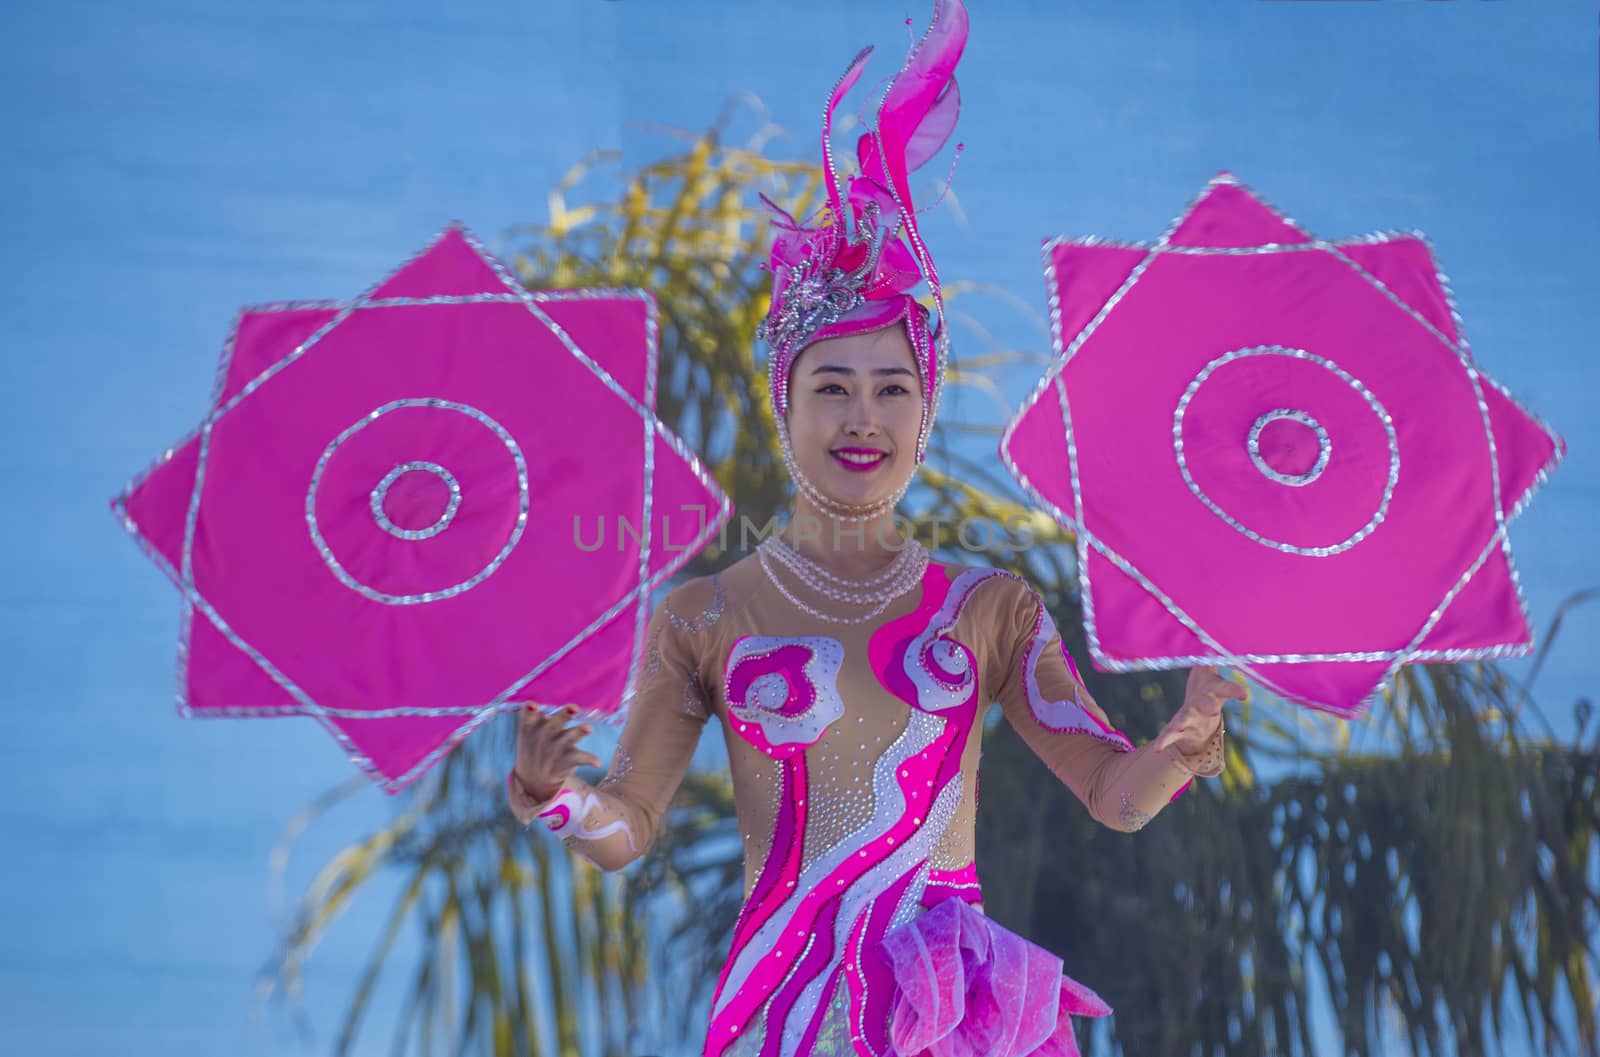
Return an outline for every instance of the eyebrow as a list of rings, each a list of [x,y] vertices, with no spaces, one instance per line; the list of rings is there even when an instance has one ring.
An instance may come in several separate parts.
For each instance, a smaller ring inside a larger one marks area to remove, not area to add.
[[[854,368],[840,365],[829,365],[823,364],[815,367],[812,372],[813,375],[825,373],[835,373],[853,377],[857,373]],[[870,373],[879,376],[891,376],[902,375],[915,377],[915,373],[909,368],[896,366],[875,368]]]

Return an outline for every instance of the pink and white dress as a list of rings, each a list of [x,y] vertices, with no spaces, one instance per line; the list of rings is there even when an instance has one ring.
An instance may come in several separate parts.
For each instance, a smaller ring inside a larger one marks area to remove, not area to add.
[[[708,720],[720,724],[727,742],[745,862],[745,899],[714,997],[705,1057],[944,1057],[1077,1054],[1069,1014],[1101,1016],[1110,1010],[1093,992],[1062,974],[1060,960],[985,918],[973,854],[982,714],[993,701],[1032,749],[1103,825],[1136,831],[1199,776],[1221,772],[1221,731],[1194,757],[1133,744],[1109,724],[1082,684],[1047,611],[1024,582],[1005,572],[930,562],[921,582],[872,623],[848,625],[823,621],[783,598],[753,554],[717,575],[675,589],[653,615],[645,671],[608,777],[595,788],[574,777],[549,802],[531,803],[514,784],[513,807],[523,819],[541,818],[576,853],[605,869],[617,869],[646,852]]]

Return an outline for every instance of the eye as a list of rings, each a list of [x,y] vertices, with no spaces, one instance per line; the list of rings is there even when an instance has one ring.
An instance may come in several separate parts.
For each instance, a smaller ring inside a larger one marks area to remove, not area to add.
[[[882,390],[883,394],[895,396],[902,395],[907,395],[911,392],[907,388],[897,383],[891,383]]]
[[[832,392],[845,393],[846,391],[843,386],[838,383],[834,382],[822,386],[817,389],[817,393],[830,393]]]

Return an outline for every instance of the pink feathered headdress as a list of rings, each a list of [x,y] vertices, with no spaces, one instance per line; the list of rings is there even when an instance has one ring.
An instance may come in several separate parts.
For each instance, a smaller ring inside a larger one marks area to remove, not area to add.
[[[773,408],[781,423],[787,409],[788,373],[796,355],[812,341],[879,329],[903,321],[924,382],[924,406],[916,458],[921,462],[938,404],[948,343],[940,286],[934,264],[918,233],[908,177],[947,144],[959,114],[959,94],[953,73],[967,40],[968,18],[961,0],[937,0],[932,23],[884,93],[874,126],[857,140],[860,173],[850,179],[842,197],[828,137],[837,105],[861,77],[872,47],[861,50],[833,89],[826,108],[821,142],[829,206],[804,224],[765,198],[777,233],[768,265],[773,274],[771,309],[759,332],[771,348],[769,379]],[[931,327],[927,311],[907,292],[925,278],[940,316],[936,334]]]

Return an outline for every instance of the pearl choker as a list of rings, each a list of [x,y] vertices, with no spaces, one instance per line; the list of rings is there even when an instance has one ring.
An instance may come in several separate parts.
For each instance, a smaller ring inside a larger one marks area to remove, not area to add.
[[[914,538],[895,558],[886,571],[867,581],[850,580],[832,573],[801,554],[779,537],[773,536],[764,541],[757,550],[758,558],[768,578],[786,599],[804,612],[824,621],[841,624],[857,624],[876,619],[896,600],[920,584],[930,560],[927,550]],[[866,612],[854,615],[842,615],[822,611],[797,598],[777,575],[778,564],[815,593],[853,609],[867,607]]]

